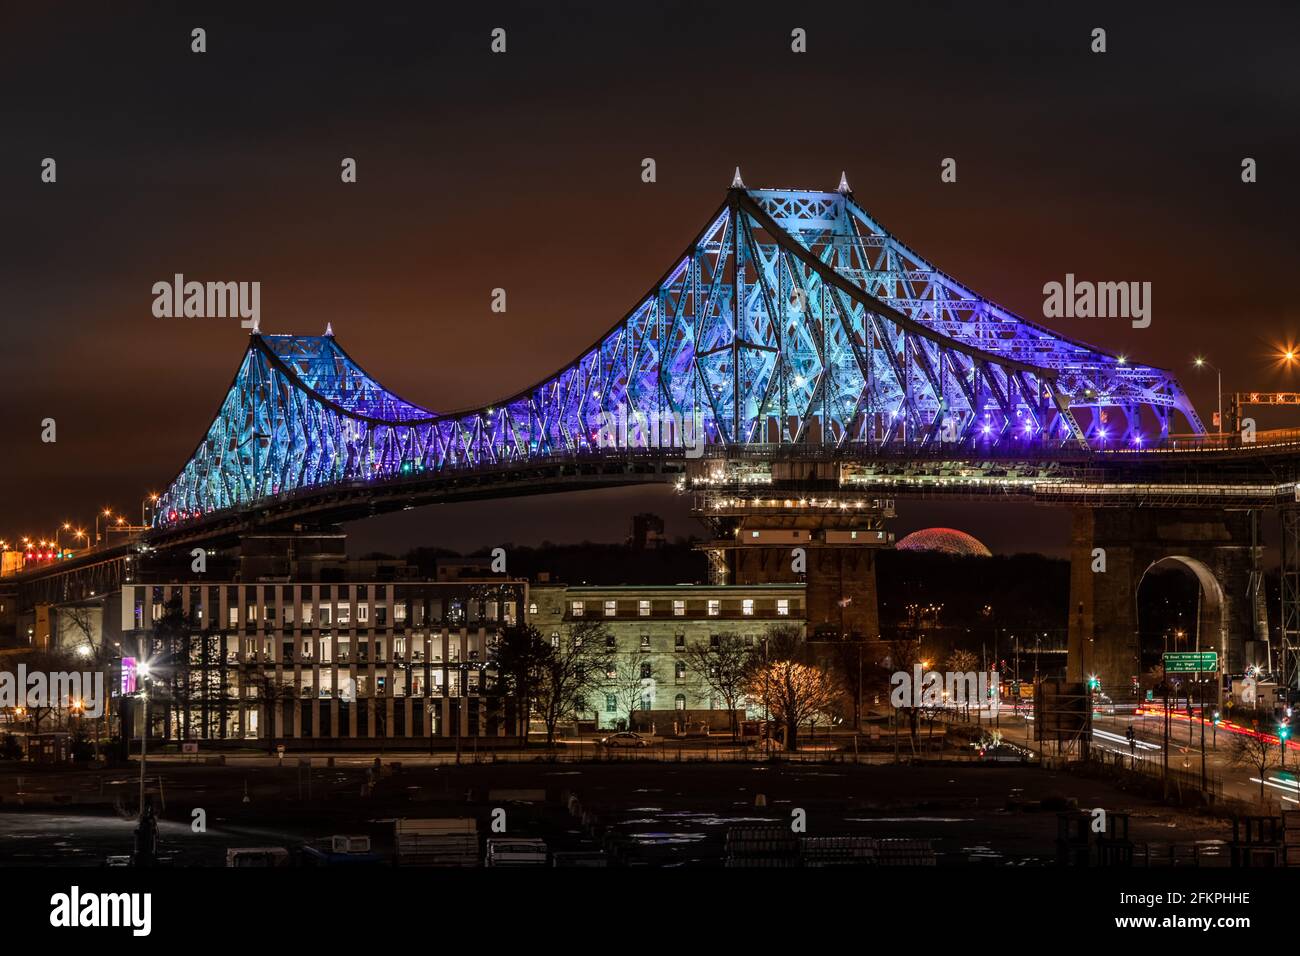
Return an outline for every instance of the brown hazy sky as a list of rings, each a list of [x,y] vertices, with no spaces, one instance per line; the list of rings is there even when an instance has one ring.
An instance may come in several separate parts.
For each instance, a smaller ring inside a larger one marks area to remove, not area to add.
[[[1043,283],[1064,277],[1153,282],[1153,326],[1139,331],[1118,320],[1058,320],[1059,331],[1179,371],[1207,421],[1215,403],[1213,378],[1187,370],[1197,352],[1223,366],[1226,388],[1271,387],[1287,381],[1269,360],[1275,343],[1300,337],[1300,310],[1290,289],[1296,248],[1299,76],[1294,67],[1298,17],[1283,6],[1234,4],[1229,12],[1178,5],[1089,4],[1074,10],[1027,2],[1000,4],[723,3],[468,5],[218,5],[183,14],[149,4],[88,4],[0,14],[0,290],[3,309],[0,422],[0,536],[47,531],[65,517],[86,525],[101,505],[138,513],[142,494],[167,484],[206,428],[246,345],[238,320],[153,318],[151,285],[180,272],[193,279],[261,281],[264,331],[318,333],[329,323],[355,358],[400,395],[438,409],[480,404],[512,392],[563,365],[636,302],[715,209],[738,163],[748,185],[832,188],[845,168],[860,203],[941,268],[1015,311],[1041,318]],[[680,502],[659,490],[429,509],[373,522],[355,533],[363,547],[622,537],[628,512],[647,507],[670,514],[673,534],[693,531]],[[899,531],[940,520],[972,530],[997,550],[1059,547],[1061,522],[1040,512],[1021,522],[966,509],[907,506]],[[360,182],[340,184],[339,161],[356,157]],[[1259,183],[1240,183],[1242,157],[1258,159]],[[491,288],[508,289],[508,313],[489,312]],[[1089,53],[1090,30],[1107,28],[1108,53]],[[807,29],[809,53],[790,53],[791,28]],[[58,160],[58,184],[38,181],[44,156]],[[489,31],[507,29],[508,53],[489,53]],[[207,29],[208,53],[190,53],[190,29]],[[957,159],[958,183],[940,182],[942,158]],[[658,183],[640,182],[642,158],[657,160]],[[56,418],[58,443],[42,444],[40,421]]]

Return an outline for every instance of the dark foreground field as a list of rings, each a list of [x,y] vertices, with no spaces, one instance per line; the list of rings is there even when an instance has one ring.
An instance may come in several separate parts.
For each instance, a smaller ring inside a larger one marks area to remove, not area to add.
[[[494,809],[504,809],[508,835],[543,837],[553,851],[619,847],[620,861],[664,866],[720,865],[727,826],[744,823],[789,823],[796,809],[806,812],[807,836],[862,835],[933,840],[940,864],[1032,865],[1054,862],[1059,810],[1071,805],[1131,813],[1130,838],[1161,852],[1170,844],[1199,845],[1205,864],[1223,863],[1228,827],[1119,791],[1107,783],[1027,766],[786,764],[752,763],[695,764],[637,763],[548,764],[544,763],[386,767],[369,787],[373,773],[360,766],[312,768],[310,784],[303,769],[163,764],[149,779],[154,802],[161,807],[160,851],[184,866],[222,866],[229,847],[297,845],[333,834],[368,834],[379,853],[390,853],[394,817],[476,817],[480,834],[488,837]],[[0,777],[0,863],[10,866],[101,865],[109,855],[130,853],[138,777],[126,769],[88,772],[4,772]],[[192,823],[201,809],[207,831],[197,833]]]

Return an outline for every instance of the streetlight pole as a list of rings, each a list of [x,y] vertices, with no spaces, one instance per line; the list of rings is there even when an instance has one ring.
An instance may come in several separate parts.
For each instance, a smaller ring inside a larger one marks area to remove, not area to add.
[[[148,668],[142,663],[138,668],[138,674],[141,680],[141,698],[143,705],[143,709],[141,733],[141,748],[139,794],[139,810],[141,822],[144,818],[144,814],[146,783],[146,773],[149,702],[148,685]]]
[[[106,508],[101,512],[97,512],[95,528],[96,529],[95,542],[97,544],[101,541],[100,525],[100,518],[103,517],[111,518],[112,514],[111,509]]]
[[[1221,370],[1216,366],[1207,362],[1202,356],[1195,359],[1194,364],[1196,368],[1206,367],[1216,372],[1218,403],[1217,401],[1218,415],[1218,427],[1217,431],[1220,436],[1223,435],[1222,383]]]

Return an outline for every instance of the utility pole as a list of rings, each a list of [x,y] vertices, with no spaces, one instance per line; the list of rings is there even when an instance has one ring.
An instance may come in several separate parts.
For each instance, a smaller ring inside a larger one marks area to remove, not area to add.
[[[1206,755],[1205,748],[1205,722],[1204,681],[1199,681],[1200,696],[1201,752],[1201,782],[1203,795],[1207,792],[1207,786]]]
[[[1169,680],[1167,672],[1164,676],[1164,727],[1162,776],[1163,782],[1164,795],[1168,797],[1168,769],[1170,721]]]

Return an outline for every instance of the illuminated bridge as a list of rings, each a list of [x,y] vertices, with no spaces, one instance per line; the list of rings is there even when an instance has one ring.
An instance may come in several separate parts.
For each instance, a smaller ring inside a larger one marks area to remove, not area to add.
[[[1202,580],[1202,647],[1220,647],[1235,669],[1266,635],[1257,531],[1260,511],[1280,510],[1291,546],[1300,540],[1295,512],[1300,436],[1261,433],[1257,442],[1209,434],[1171,373],[1076,342],[1009,312],[940,271],[859,207],[843,178],[837,192],[745,188],[738,175],[722,203],[672,266],[626,314],[570,364],[523,390],[471,411],[437,412],[395,395],[364,370],[332,335],[254,335],[214,420],[159,502],[147,545],[159,549],[234,538],[258,529],[326,523],[435,502],[669,480],[689,494],[712,536],[706,544],[717,581],[805,580],[812,625],[847,635],[877,636],[873,549],[888,544],[894,497],[914,495],[1019,498],[1075,508],[1071,627],[1071,671],[1097,671],[1116,693],[1127,690],[1136,657],[1136,589],[1147,569],[1171,560],[1185,563]],[[1283,580],[1292,604],[1282,617],[1287,639],[1300,635],[1300,575]],[[793,549],[805,552],[807,568],[791,569]],[[1098,548],[1105,553],[1105,571],[1094,570]]]
[[[1099,351],[1019,318],[945,275],[886,231],[842,188],[832,193],[734,188],[683,254],[634,308],[565,368],[518,393],[477,409],[442,415],[396,396],[364,371],[331,336],[254,336],[216,419],[164,496],[156,520],[166,526],[311,491],[593,457],[615,450],[681,460],[689,450],[723,453],[805,450],[864,460],[917,453],[966,460],[1011,456],[1050,462],[1074,450],[1147,448],[1167,442],[1173,425],[1197,436],[1205,430],[1187,397],[1170,373]]]

